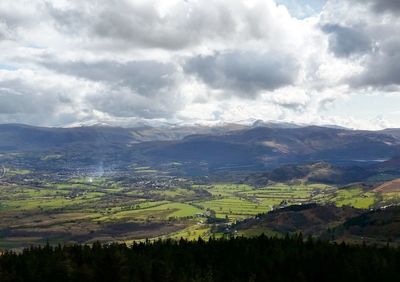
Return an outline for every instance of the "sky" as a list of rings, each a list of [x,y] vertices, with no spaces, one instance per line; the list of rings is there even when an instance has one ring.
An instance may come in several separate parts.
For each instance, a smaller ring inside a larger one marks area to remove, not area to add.
[[[21,123],[42,126],[74,126],[96,124],[131,126],[139,124],[194,124],[249,123],[255,120],[323,125],[336,125],[360,129],[378,129],[400,126],[400,1],[396,0],[224,0],[34,0],[1,0],[0,5],[0,123]]]

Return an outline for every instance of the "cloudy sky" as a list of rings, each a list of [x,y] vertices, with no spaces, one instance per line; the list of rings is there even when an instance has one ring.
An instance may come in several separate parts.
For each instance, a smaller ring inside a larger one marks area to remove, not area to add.
[[[22,123],[45,126],[68,126],[97,123],[131,126],[140,122],[192,124],[196,123],[247,122],[258,120],[319,124],[335,124],[354,128],[377,129],[385,127],[400,127],[400,1],[395,0],[186,0],[0,0],[0,123]]]

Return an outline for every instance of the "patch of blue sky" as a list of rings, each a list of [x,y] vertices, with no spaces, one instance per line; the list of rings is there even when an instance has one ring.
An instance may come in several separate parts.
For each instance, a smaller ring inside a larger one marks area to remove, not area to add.
[[[276,0],[276,3],[281,4],[286,6],[291,15],[297,18],[302,19],[313,16],[321,12],[323,8],[327,1],[328,0]]]
[[[0,70],[4,70],[11,71],[17,70],[17,67],[7,64],[4,64],[0,63]]]
[[[388,124],[382,127],[399,127],[400,109],[400,96],[397,92],[392,94],[386,93],[372,94],[358,93],[347,96],[343,99],[338,99],[324,112],[330,116],[334,116],[343,118],[350,117],[360,120],[367,121],[383,119]]]

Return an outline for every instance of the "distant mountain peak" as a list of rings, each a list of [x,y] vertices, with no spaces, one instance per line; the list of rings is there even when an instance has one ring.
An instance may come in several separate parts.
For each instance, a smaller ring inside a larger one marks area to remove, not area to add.
[[[251,126],[252,127],[259,127],[278,128],[297,128],[304,127],[304,125],[295,124],[295,123],[286,122],[270,121],[265,121],[260,119],[255,121],[254,121]]]

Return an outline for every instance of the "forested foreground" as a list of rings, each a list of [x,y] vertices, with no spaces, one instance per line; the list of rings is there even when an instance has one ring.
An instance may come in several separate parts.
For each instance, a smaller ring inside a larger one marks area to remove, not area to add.
[[[123,244],[102,245],[97,243],[92,246],[79,245],[51,247],[33,247],[20,253],[7,252],[0,257],[0,281],[97,281],[263,281],[400,281],[400,249],[362,246],[353,246],[308,240],[304,240],[301,236],[288,237],[283,239],[261,237],[247,238],[222,239],[206,241],[201,240],[195,241],[164,241],[139,243],[129,247]]]

